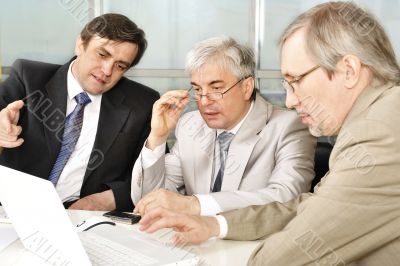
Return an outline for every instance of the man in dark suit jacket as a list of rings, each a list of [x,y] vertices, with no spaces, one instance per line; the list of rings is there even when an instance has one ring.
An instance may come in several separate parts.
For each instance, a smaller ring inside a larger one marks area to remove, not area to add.
[[[0,85],[0,146],[4,148],[0,156],[0,164],[18,170],[46,179],[53,174],[56,163],[60,159],[63,142],[67,137],[63,134],[67,129],[65,122],[80,102],[74,97],[85,92],[90,101],[84,108],[78,139],[72,149],[72,153],[53,182],[65,206],[74,209],[99,210],[110,210],[115,209],[132,211],[133,207],[130,195],[131,172],[135,161],[149,132],[152,105],[160,97],[157,92],[145,86],[122,77],[127,70],[139,62],[147,45],[143,31],[125,16],[114,14],[106,14],[94,19],[85,26],[77,40],[75,50],[76,56],[73,60],[62,66],[25,60],[17,60],[14,64],[9,78]]]

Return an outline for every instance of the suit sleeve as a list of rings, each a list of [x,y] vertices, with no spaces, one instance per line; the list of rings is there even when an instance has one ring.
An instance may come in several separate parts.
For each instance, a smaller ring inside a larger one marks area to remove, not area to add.
[[[274,203],[263,206],[249,208],[225,214],[228,224],[228,239],[255,239],[266,238],[254,251],[249,261],[249,265],[313,265],[344,265],[359,259],[400,237],[400,209],[399,200],[400,194],[398,178],[400,154],[397,141],[399,133],[391,126],[375,120],[365,120],[354,123],[339,136],[331,156],[331,169],[318,186],[314,194],[305,198],[300,197],[296,201],[288,203]]]
[[[180,186],[184,183],[183,178],[179,150],[178,136],[180,121],[178,121],[176,132],[177,139],[170,152],[162,156],[151,166],[145,169],[142,167],[142,151],[135,163],[132,174],[131,196],[134,203],[135,204],[145,195],[159,188],[165,188],[177,192],[176,188]]]
[[[21,60],[16,60],[14,63],[9,76],[6,80],[0,83],[0,110],[4,109],[8,104],[17,100],[23,99],[26,95],[25,88],[23,81],[23,75],[22,77],[23,69],[23,65]]]
[[[131,195],[133,203],[136,204],[139,202],[142,197],[154,190],[159,188],[164,187],[165,179],[164,180],[165,170],[165,155],[163,155],[152,165],[148,168],[144,169],[142,165],[142,151],[139,156],[135,163],[132,174]]]
[[[116,209],[120,210],[129,211],[133,210],[134,206],[132,203],[131,194],[131,183],[132,177],[131,172],[127,172],[125,178],[121,181],[117,181],[106,183],[106,184],[113,192],[116,205]],[[149,133],[149,125],[150,121],[148,121],[144,129],[138,145],[140,148],[143,144]],[[136,152],[134,158],[139,158]]]
[[[225,212],[226,211],[239,208],[243,208],[252,205],[261,205],[276,201],[282,202],[286,202],[305,192],[309,191],[310,184],[314,176],[314,156],[316,140],[309,132],[306,126],[302,125],[297,117],[294,113],[290,113],[290,119],[285,123],[281,120],[282,130],[276,134],[280,134],[276,147],[275,158],[271,158],[271,161],[275,160],[275,165],[271,174],[268,178],[268,182],[265,187],[247,191],[242,190],[217,192],[211,194]]]
[[[113,191],[117,209],[120,210],[129,211],[133,210],[134,207],[131,196],[132,191],[131,184],[133,184],[132,171],[133,173],[132,167],[133,161],[123,180],[121,181],[116,181],[105,184]],[[159,94],[157,92],[153,98],[153,99],[149,100],[148,107],[148,116],[145,123],[143,125],[143,129],[134,153],[132,161],[137,160],[135,161],[139,161],[141,149],[150,132],[151,118],[151,112],[153,103],[159,98]]]

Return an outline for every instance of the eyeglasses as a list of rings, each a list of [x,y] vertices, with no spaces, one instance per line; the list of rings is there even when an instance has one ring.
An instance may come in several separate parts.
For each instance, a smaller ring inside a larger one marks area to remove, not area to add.
[[[298,82],[299,82],[309,74],[311,73],[320,67],[320,66],[316,65],[318,66],[316,66],[304,73],[296,77],[294,77],[294,79],[290,81],[285,80],[287,79],[282,79],[282,84],[285,89],[287,93],[294,93],[294,88],[292,84]]]
[[[238,80],[238,81],[226,90],[223,92],[214,92],[205,94],[201,94],[201,93],[195,90],[197,89],[193,86],[188,90],[189,94],[189,97],[190,101],[199,101],[203,98],[201,97],[207,97],[208,100],[213,101],[214,101],[222,99],[224,94],[225,94],[233,88],[238,84],[245,79],[246,79],[252,76],[248,76]]]

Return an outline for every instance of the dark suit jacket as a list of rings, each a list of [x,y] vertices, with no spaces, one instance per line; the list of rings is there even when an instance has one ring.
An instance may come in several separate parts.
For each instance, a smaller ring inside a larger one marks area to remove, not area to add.
[[[9,78],[0,84],[0,108],[2,109],[15,100],[26,98],[26,106],[21,110],[19,123],[22,127],[21,137],[26,141],[19,147],[10,149],[4,149],[0,157],[0,164],[21,171],[43,178],[47,179],[59,152],[61,145],[66,108],[67,96],[67,73],[70,62],[62,66],[53,64],[23,60],[17,60],[14,64]],[[117,209],[131,211],[133,206],[130,196],[131,173],[135,161],[149,133],[151,117],[152,105],[160,97],[157,91],[123,77],[111,90],[103,94],[97,134],[83,182],[80,196],[82,197],[107,190],[111,188],[115,197]]]

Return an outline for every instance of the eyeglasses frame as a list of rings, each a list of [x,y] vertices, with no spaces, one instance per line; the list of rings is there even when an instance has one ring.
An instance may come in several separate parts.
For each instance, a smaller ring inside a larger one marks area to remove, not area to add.
[[[295,90],[292,84],[295,83],[299,82],[314,71],[320,67],[318,64],[317,66],[315,66],[309,70],[300,75],[296,77],[294,77],[294,79],[290,81],[285,80],[287,79],[282,79],[282,84],[286,91],[287,92],[294,93]]]
[[[242,81],[253,76],[247,76],[240,79],[234,84],[223,92],[212,92],[204,94],[197,94],[194,92],[196,99],[196,101],[202,101],[200,100],[204,97],[207,97],[208,100],[213,101],[219,100],[223,99],[224,94],[225,94],[228,92]],[[218,97],[215,99],[210,99],[210,96],[208,95],[220,95],[220,97]],[[193,89],[194,88],[192,85],[191,87],[188,91],[189,94]],[[199,99],[196,98],[199,97]]]

